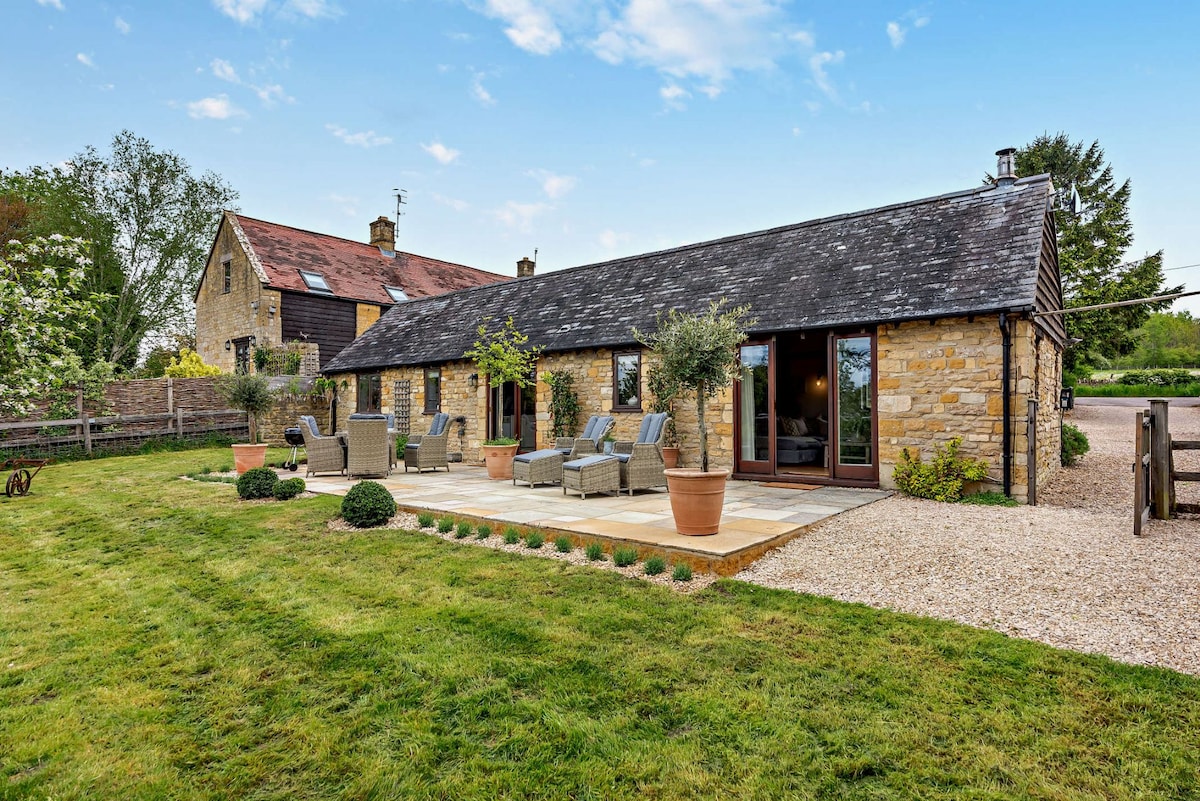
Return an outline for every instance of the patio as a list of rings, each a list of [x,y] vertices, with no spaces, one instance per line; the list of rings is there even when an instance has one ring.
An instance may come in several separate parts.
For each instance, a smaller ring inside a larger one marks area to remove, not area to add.
[[[379,481],[390,491],[402,510],[445,512],[499,525],[514,524],[545,529],[551,538],[565,533],[578,544],[602,540],[610,549],[617,545],[636,547],[641,554],[658,553],[673,561],[686,561],[695,569],[730,576],[823,519],[883,498],[892,493],[876,490],[728,481],[720,533],[696,538],[676,533],[666,491],[639,490],[632,496],[591,495],[585,499],[565,494],[559,486],[514,486],[511,481],[489,481],[483,467],[455,464],[450,472],[396,473]],[[356,482],[343,476],[317,476],[306,479],[309,491],[342,496]]]

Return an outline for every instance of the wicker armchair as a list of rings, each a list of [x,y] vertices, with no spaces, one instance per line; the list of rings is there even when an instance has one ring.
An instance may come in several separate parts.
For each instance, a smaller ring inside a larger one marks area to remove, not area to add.
[[[365,476],[387,476],[390,472],[389,436],[386,419],[381,415],[352,415],[348,420],[348,431],[347,472],[350,477]]]
[[[321,436],[315,417],[308,415],[300,417],[298,422],[304,441],[307,460],[306,477],[321,472],[333,472],[342,473],[345,468],[345,452],[338,438],[334,436]]]
[[[410,437],[404,451],[404,459],[405,473],[411,467],[420,471],[442,467],[448,471],[447,445],[449,430],[449,415],[441,412],[435,414],[431,422],[429,433]]]
[[[562,453],[566,461],[601,452],[601,443],[615,425],[615,417],[594,415],[589,418],[581,436],[576,438],[566,437],[557,437],[554,449]]]
[[[666,486],[665,467],[662,450],[662,441],[664,436],[668,415],[664,413],[652,414],[644,416],[636,442],[618,442],[614,444],[613,454],[620,462],[620,476],[622,489],[628,489],[631,497],[634,489],[641,489]]]

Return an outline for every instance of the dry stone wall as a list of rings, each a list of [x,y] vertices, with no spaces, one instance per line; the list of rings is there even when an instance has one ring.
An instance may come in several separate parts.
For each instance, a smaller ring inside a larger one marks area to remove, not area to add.
[[[276,345],[282,342],[281,303],[279,291],[264,288],[232,226],[227,221],[222,223],[196,298],[196,321],[197,351],[205,363],[219,367],[223,372],[233,372],[235,368],[235,354],[232,348],[226,352],[224,341],[254,335],[258,345]],[[223,263],[228,259],[231,263],[231,290],[225,294]],[[256,301],[258,305],[257,311],[250,305]],[[276,314],[270,314],[270,307],[275,307]]]

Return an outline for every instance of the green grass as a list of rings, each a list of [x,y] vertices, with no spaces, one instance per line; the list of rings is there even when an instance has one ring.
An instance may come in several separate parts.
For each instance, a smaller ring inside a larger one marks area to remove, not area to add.
[[[557,551],[561,553],[570,553],[573,549],[572,540],[566,536],[561,536],[555,539],[554,544]]]
[[[1200,678],[1126,665],[962,626],[723,580],[692,596],[594,569],[384,530],[330,531],[340,499],[328,495],[280,504],[241,504],[230,486],[176,480],[216,456],[202,451],[55,465],[41,472],[30,496],[0,502],[0,798],[260,799],[511,798],[1147,799],[1200,797]]]
[[[1078,385],[1075,389],[1076,397],[1146,397],[1150,398],[1167,397],[1191,397],[1200,396],[1200,383],[1175,386],[1108,384],[1096,385]]]
[[[598,542],[592,542],[587,545],[585,549],[585,553],[588,559],[592,561],[599,561],[604,559],[604,554],[602,545]]]
[[[1001,492],[995,491],[986,491],[965,496],[957,502],[962,504],[991,506],[1014,507],[1021,505],[1016,500],[1005,495]]]
[[[444,534],[451,532],[454,529],[455,521],[449,517],[441,517],[437,523],[437,532]]]
[[[525,540],[526,547],[530,549],[540,549],[545,542],[545,537],[543,533],[537,530],[531,530],[526,533]]]
[[[621,567],[626,567],[635,564],[638,558],[636,550],[629,548],[616,548],[613,553],[613,561],[616,566]]]
[[[460,521],[457,525],[455,533],[455,537],[460,539],[465,538],[471,535],[473,528],[470,522],[464,521]]]

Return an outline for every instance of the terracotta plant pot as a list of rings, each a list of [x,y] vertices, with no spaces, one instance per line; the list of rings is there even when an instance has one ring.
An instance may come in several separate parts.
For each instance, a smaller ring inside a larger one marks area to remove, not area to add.
[[[697,469],[685,469],[678,468],[665,470],[671,505],[678,533],[691,536],[712,535],[718,532],[722,512],[726,481],[729,475],[728,470],[711,470],[705,473]]]
[[[680,451],[680,447],[673,447],[665,446],[663,449],[664,464],[666,469],[673,469],[677,467],[679,462]]]
[[[264,466],[267,444],[236,444],[232,445],[235,461],[235,470],[239,476],[250,469]]]
[[[496,480],[511,480],[513,475],[512,460],[516,454],[519,446],[515,445],[481,445],[489,479]]]

